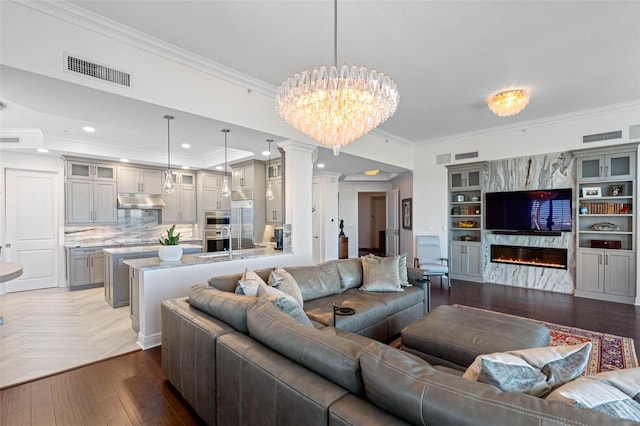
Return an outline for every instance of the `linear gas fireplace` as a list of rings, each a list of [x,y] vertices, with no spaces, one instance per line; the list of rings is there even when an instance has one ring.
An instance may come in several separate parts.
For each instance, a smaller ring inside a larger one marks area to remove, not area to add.
[[[567,249],[539,247],[531,247],[500,245],[491,245],[491,262],[541,267],[560,269],[567,269]]]

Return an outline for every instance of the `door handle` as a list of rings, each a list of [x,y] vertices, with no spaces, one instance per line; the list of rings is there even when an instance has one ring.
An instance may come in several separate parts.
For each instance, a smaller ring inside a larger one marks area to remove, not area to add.
[[[598,264],[602,264],[602,255],[600,254],[598,254]]]
[[[608,255],[605,255],[605,266],[609,265],[608,264]]]

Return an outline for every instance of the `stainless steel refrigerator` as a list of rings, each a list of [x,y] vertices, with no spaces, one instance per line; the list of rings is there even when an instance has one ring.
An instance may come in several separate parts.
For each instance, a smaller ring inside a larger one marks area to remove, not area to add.
[[[254,200],[239,200],[231,202],[231,224],[232,246],[232,250],[254,248]]]

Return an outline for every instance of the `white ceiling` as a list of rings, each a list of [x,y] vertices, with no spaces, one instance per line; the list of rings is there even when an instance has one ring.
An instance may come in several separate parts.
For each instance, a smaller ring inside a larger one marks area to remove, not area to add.
[[[640,100],[640,1],[338,1],[338,64],[363,65],[388,74],[397,82],[400,95],[400,109],[380,129],[381,134],[414,144],[428,143],[449,137]],[[275,89],[283,80],[297,71],[333,62],[333,1],[298,1],[74,0],[63,6],[85,9],[262,82],[267,89]],[[157,121],[170,110],[90,89],[3,67],[1,101],[9,106],[1,112],[2,128],[41,128],[46,135],[61,140],[75,139],[99,145],[119,144],[146,152],[150,162],[162,162],[166,157],[166,125]],[[178,117],[171,125],[176,144],[189,141],[193,147],[189,152],[177,151],[175,160],[209,166],[220,158],[224,123],[175,111]],[[533,99],[523,112],[513,117],[500,118],[489,112],[484,99],[493,92],[516,86],[531,89]],[[283,137],[230,126],[229,147],[259,154],[270,137],[279,142]],[[68,134],[88,120],[103,124],[100,135]],[[91,90],[102,107],[92,111],[73,102],[75,92],[80,100]],[[395,167],[381,168],[394,174],[403,170]],[[363,172],[345,167],[332,172]]]

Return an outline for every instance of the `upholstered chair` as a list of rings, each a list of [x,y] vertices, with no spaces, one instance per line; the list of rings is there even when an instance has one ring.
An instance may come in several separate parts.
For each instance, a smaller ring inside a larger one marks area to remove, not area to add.
[[[443,278],[446,278],[449,289],[451,285],[449,277],[448,259],[441,256],[439,237],[436,235],[418,235],[416,238],[416,256],[414,259],[414,266],[425,270],[424,277],[430,281],[432,276],[439,276],[441,286]]]

